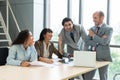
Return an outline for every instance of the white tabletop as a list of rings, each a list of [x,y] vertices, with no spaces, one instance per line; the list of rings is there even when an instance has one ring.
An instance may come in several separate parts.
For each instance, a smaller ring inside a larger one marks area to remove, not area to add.
[[[109,64],[111,62],[96,62],[96,67],[92,68],[84,67],[78,67],[72,66],[68,64],[64,64],[60,63],[55,65],[51,67],[39,66],[33,66],[27,67],[13,66],[6,65],[4,66],[0,66],[0,80],[66,80],[68,79],[79,75],[93,70],[98,68]]]

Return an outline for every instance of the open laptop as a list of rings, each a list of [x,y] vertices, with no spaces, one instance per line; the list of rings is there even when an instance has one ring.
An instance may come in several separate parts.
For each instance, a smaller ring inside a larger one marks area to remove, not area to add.
[[[74,51],[74,57],[73,62],[74,66],[78,66],[91,67],[95,67],[96,63],[96,52],[90,51]]]

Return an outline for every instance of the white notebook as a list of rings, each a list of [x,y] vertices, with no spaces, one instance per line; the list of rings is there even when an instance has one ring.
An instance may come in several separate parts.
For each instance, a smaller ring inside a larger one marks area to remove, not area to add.
[[[91,67],[95,67],[96,63],[96,52],[90,51],[74,51],[74,59],[73,60],[74,66],[78,66]]]

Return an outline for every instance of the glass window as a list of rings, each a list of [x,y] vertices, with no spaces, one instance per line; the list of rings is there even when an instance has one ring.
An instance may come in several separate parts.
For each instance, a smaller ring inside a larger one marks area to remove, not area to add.
[[[120,54],[119,55],[120,51],[119,48],[110,48],[111,50],[111,54],[113,62],[111,64],[110,62],[109,69],[109,73],[108,80],[113,80],[114,75],[119,72],[120,72],[120,66],[119,68],[120,64],[120,58],[119,60]],[[95,76],[95,80],[97,77],[99,80],[99,76],[98,69]],[[120,79],[115,79],[118,80]]]
[[[120,6],[119,1],[115,0],[117,1],[111,0],[111,1],[110,5],[111,3],[110,9],[110,24],[113,28],[113,30],[114,30],[111,44],[118,45],[120,45],[120,11],[118,9]]]
[[[87,30],[94,25],[92,16],[95,11],[99,11],[100,10],[104,12],[105,16],[106,17],[107,8],[107,0],[83,0],[83,4],[82,2],[83,6],[83,10],[82,8],[83,12],[83,25],[85,28],[88,33],[88,31]],[[106,19],[105,17],[104,21],[106,22]]]
[[[110,64],[109,69],[109,79],[107,80],[113,80],[113,75],[114,77],[115,73],[120,72],[120,49],[118,48],[111,48],[111,54],[113,62]]]
[[[72,2],[71,7],[71,18],[75,24],[78,24],[79,22],[79,0],[72,0],[71,4]]]
[[[50,27],[53,31],[53,36],[52,40],[54,40],[54,41],[58,40],[58,35],[63,27],[61,23],[63,19],[63,18],[67,17],[67,0],[51,0],[50,5]]]
[[[120,15],[120,11],[118,9],[120,6],[119,1],[117,0],[110,0],[110,24],[112,28],[113,26],[113,33],[111,43],[113,45],[120,45],[120,18],[118,17],[120,17],[119,13]],[[119,68],[120,64],[120,49],[118,48],[111,48],[112,55],[113,61],[111,65],[110,63],[110,76],[111,78],[116,74],[114,73],[120,72],[120,66]]]
[[[33,22],[34,20],[33,24],[34,24],[33,27],[34,25],[33,30],[34,32],[33,33],[35,41],[39,39],[39,37],[40,33],[43,28],[43,15],[44,17],[43,12],[43,6],[44,8],[43,4],[44,4],[43,0],[34,0],[34,8],[33,19],[34,17]]]

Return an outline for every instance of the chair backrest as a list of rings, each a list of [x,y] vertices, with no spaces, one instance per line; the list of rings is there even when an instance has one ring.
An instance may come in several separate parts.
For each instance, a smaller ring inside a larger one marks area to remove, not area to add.
[[[6,47],[4,48],[0,48],[0,65],[5,65],[6,63],[6,59],[8,55],[8,48]]]
[[[113,75],[113,80],[120,80],[120,72],[116,72],[118,73],[115,73],[114,77]]]

